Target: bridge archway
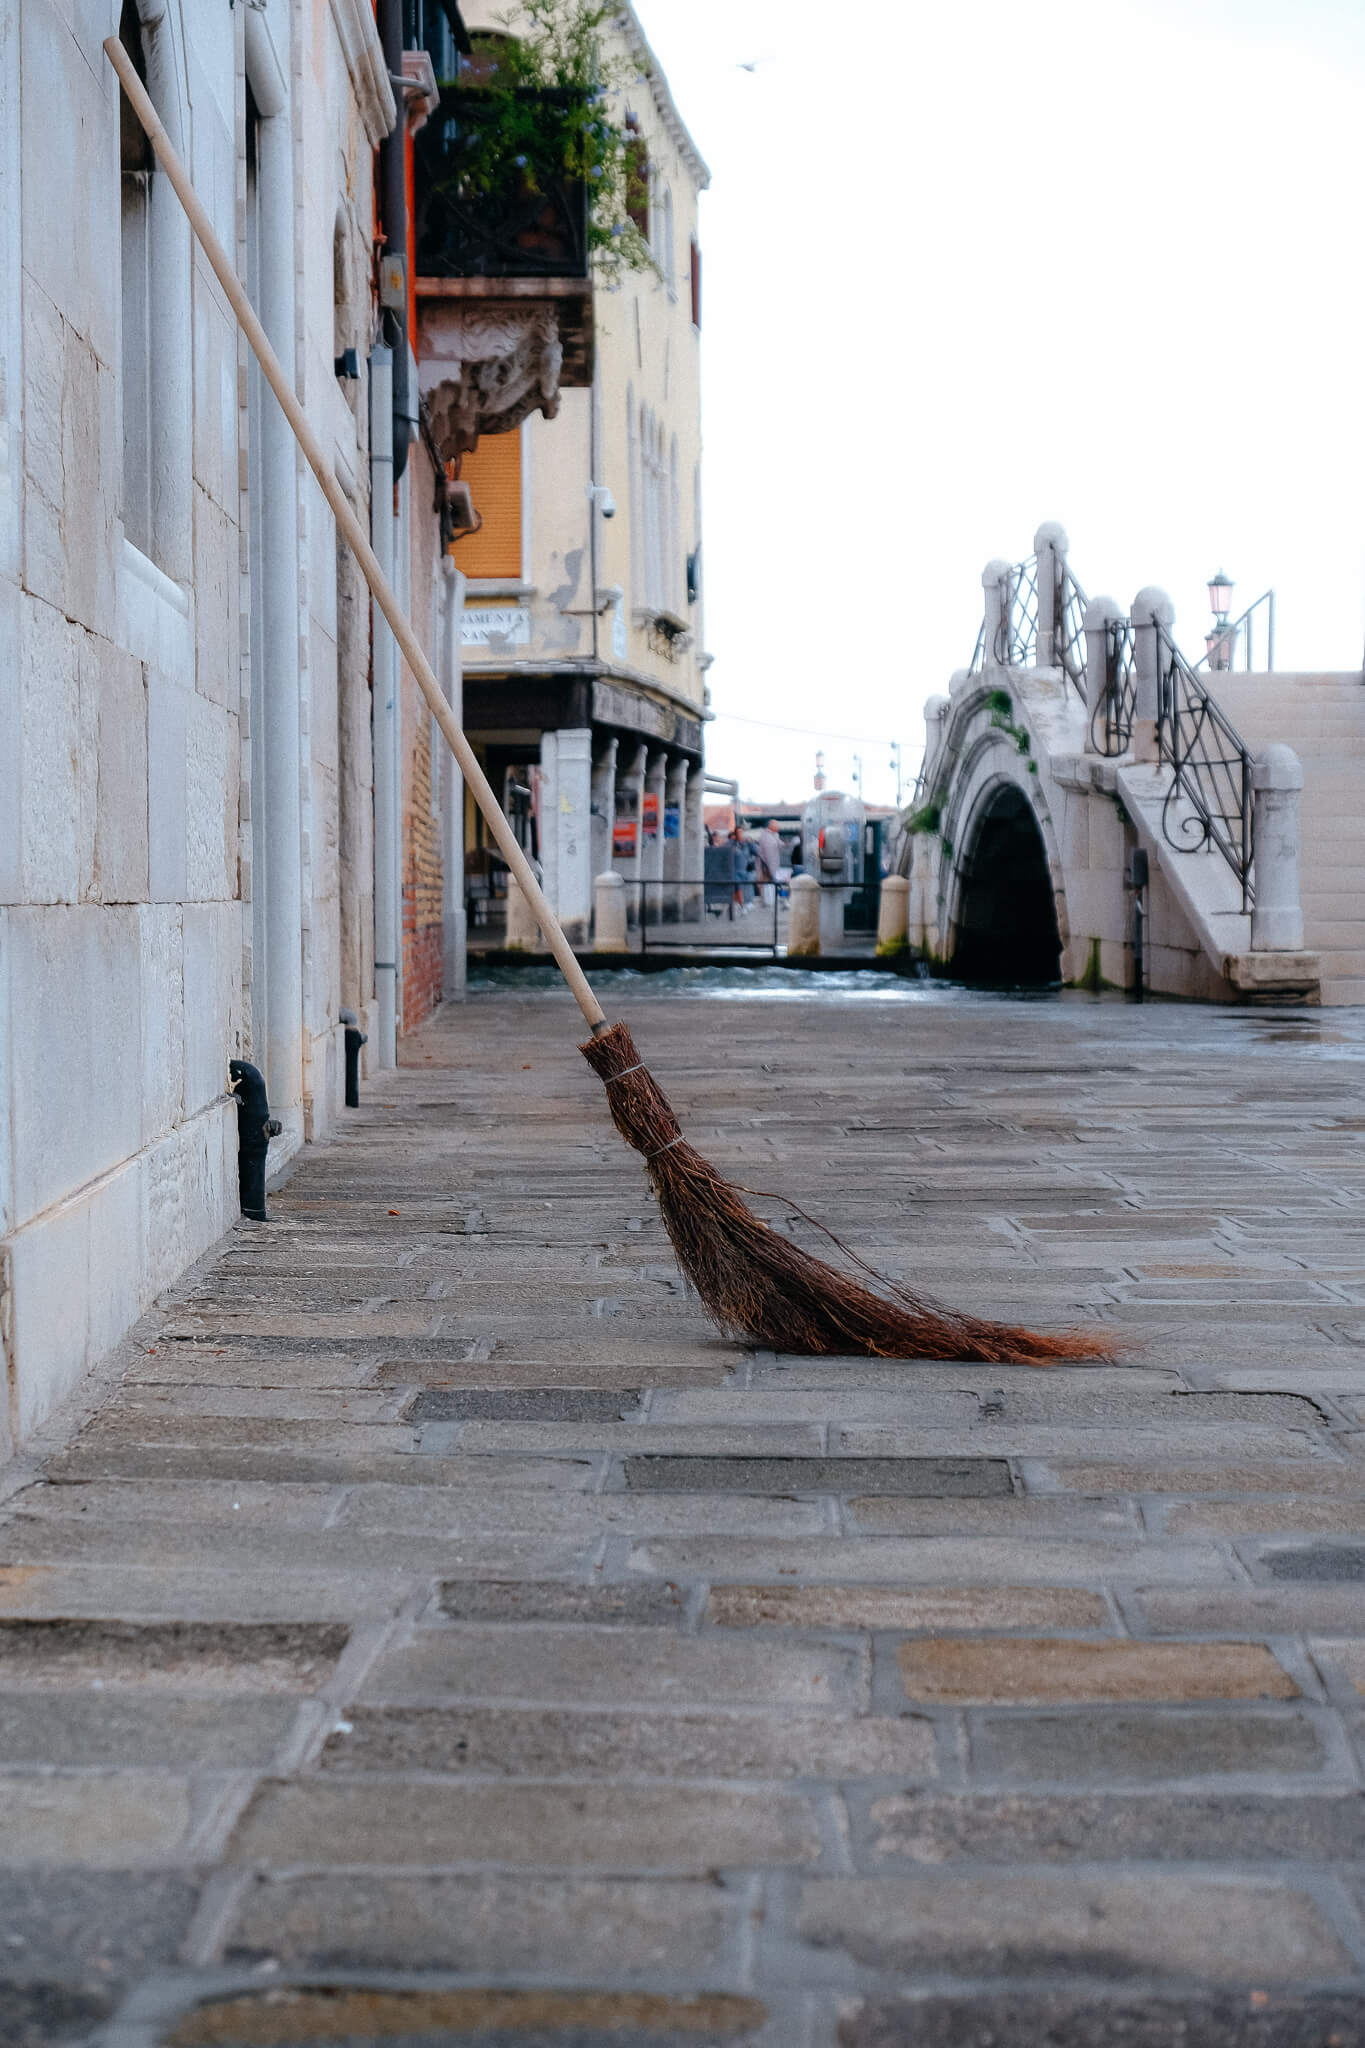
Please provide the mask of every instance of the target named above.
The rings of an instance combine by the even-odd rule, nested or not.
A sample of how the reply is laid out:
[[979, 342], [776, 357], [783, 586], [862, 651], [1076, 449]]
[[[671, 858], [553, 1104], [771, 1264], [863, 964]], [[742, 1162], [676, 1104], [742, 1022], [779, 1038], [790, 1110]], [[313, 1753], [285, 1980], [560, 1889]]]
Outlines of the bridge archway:
[[950, 974], [963, 981], [1015, 986], [1048, 986], [1061, 980], [1062, 943], [1047, 849], [1035, 812], [1024, 790], [1012, 781], [996, 782], [975, 811], [959, 869]]

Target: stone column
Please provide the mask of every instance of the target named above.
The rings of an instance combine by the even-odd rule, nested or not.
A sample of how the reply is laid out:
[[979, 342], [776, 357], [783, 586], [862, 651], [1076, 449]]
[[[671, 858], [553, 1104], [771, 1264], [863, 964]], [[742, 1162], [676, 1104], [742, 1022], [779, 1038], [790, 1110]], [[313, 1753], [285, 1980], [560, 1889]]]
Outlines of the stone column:
[[1252, 767], [1255, 901], [1251, 916], [1251, 946], [1253, 951], [1301, 951], [1305, 942], [1299, 883], [1299, 804], [1305, 775], [1298, 757], [1288, 745], [1269, 744]]
[[1086, 726], [1084, 748], [1087, 753], [1099, 752], [1095, 736], [1104, 724], [1103, 702], [1107, 688], [1108, 628], [1122, 618], [1122, 611], [1116, 601], [1107, 595], [1100, 595], [1090, 601], [1085, 614], [1084, 627], [1086, 642]]
[[595, 901], [595, 952], [624, 952], [628, 950], [626, 887], [623, 877], [613, 869], [597, 874], [594, 885]]
[[[683, 827], [689, 764], [684, 756], [668, 763], [665, 781], [665, 814], [660, 826], [665, 835], [663, 839], [663, 875], [666, 882], [676, 885], [685, 877]], [[682, 917], [681, 888], [671, 885], [662, 891], [664, 920], [676, 923]], [[668, 813], [674, 813], [675, 837], [667, 837]]]
[[592, 911], [591, 820], [591, 729], [562, 729], [542, 735], [541, 852], [545, 892], [573, 946], [587, 944]]
[[633, 886], [641, 876], [641, 836], [646, 749], [641, 743], [627, 756], [624, 768], [618, 775], [615, 792], [614, 815], [620, 823], [630, 822], [635, 832], [630, 853], [614, 853], [612, 865], [621, 873], [626, 884], [626, 901], [628, 921], [632, 924], [638, 923], [640, 891]]
[[794, 877], [791, 886], [791, 904], [787, 951], [789, 957], [818, 956], [820, 952], [820, 901], [822, 892], [815, 876], [805, 874]]
[[897, 875], [884, 877], [880, 892], [876, 946], [877, 955], [894, 955], [907, 949], [908, 940], [910, 883], [907, 878]]
[[988, 563], [982, 573], [985, 634], [983, 656], [983, 668], [1009, 664], [1008, 625], [1010, 602], [1010, 580], [1013, 565], [997, 557]]
[[930, 932], [936, 925], [933, 901], [933, 841], [928, 833], [917, 833], [912, 837], [911, 872], [908, 905], [908, 937], [910, 945], [917, 953], [924, 954], [930, 950]]
[[540, 930], [515, 875], [509, 872], [507, 879], [506, 912], [506, 950], [511, 951], [538, 951], [541, 946]]
[[683, 825], [683, 877], [688, 886], [684, 889], [681, 915], [686, 922], [705, 921], [703, 884], [705, 870], [704, 773], [702, 763], [690, 763], [687, 779]]
[[1158, 587], [1151, 586], [1141, 589], [1133, 601], [1135, 707], [1131, 752], [1138, 762], [1155, 762], [1158, 758], [1157, 724], [1159, 707], [1161, 652], [1159, 641], [1159, 629], [1164, 626], [1168, 632], [1175, 618], [1174, 606], [1168, 595]]
[[541, 886], [550, 904], [558, 908], [558, 836], [555, 822], [559, 793], [559, 730], [547, 730], [542, 733], [539, 752], [540, 775], [537, 848]]
[[599, 876], [612, 867], [612, 838], [616, 810], [615, 793], [618, 740], [612, 738], [602, 743], [593, 766], [591, 794], [591, 860], [594, 874]]
[[949, 698], [936, 694], [927, 700], [924, 707], [926, 734], [923, 789], [926, 802], [931, 799], [935, 768], [943, 745], [947, 719], [951, 708]]
[[1035, 661], [1038, 667], [1055, 667], [1059, 660], [1059, 645], [1055, 629], [1060, 619], [1062, 583], [1069, 543], [1065, 530], [1059, 522], [1049, 521], [1040, 526], [1034, 537], [1037, 582], [1038, 618]]
[[[655, 884], [662, 880], [664, 847], [663, 830], [667, 760], [666, 754], [661, 751], [650, 757], [645, 782], [645, 793], [655, 799], [656, 835], [652, 841], [645, 837], [642, 818], [642, 877]], [[664, 892], [655, 885], [645, 891], [642, 909], [650, 923], [658, 923], [662, 916]]]

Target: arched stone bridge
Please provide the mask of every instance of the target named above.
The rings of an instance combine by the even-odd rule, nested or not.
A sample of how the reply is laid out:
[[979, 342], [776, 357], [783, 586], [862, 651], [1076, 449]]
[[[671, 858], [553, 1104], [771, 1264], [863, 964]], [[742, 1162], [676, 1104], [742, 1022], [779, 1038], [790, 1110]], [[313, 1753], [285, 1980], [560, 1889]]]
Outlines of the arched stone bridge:
[[[1024, 563], [991, 562], [983, 573], [984, 617], [974, 658], [926, 708], [926, 754], [900, 865], [909, 879], [909, 942], [925, 960], [960, 978], [987, 983], [1135, 987], [1140, 957], [1142, 984], [1153, 992], [1205, 999], [1287, 1002], [1363, 999], [1365, 983], [1325, 974], [1320, 953], [1305, 942], [1298, 874], [1300, 762], [1288, 746], [1267, 741], [1255, 753], [1208, 691], [1206, 674], [1185, 660], [1171, 634], [1173, 611], [1163, 592], [1145, 588], [1126, 617], [1111, 598], [1087, 599], [1068, 568], [1065, 532], [1048, 524], [1035, 537], [1035, 555]], [[1296, 690], [1318, 708], [1339, 685], [1365, 751], [1365, 693], [1360, 678], [1277, 677], [1266, 700], [1290, 726]], [[1219, 693], [1247, 705], [1262, 678], [1218, 676]]]

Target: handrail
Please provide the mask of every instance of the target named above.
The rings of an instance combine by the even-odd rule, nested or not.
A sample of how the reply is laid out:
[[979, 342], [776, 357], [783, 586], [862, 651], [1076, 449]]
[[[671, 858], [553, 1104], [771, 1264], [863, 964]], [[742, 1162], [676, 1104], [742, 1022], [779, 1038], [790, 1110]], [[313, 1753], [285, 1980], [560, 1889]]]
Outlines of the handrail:
[[[1254, 900], [1253, 755], [1162, 624], [1158, 623], [1158, 758], [1172, 768], [1172, 781], [1162, 806], [1162, 835], [1173, 849], [1187, 852], [1216, 847], [1241, 885], [1243, 911], [1249, 910]], [[1172, 814], [1178, 796], [1190, 807], [1184, 815]]]
[[[1000, 667], [1023, 667], [1037, 660], [1041, 596], [1038, 585], [1038, 557], [1034, 555], [1010, 566], [1001, 579], [1001, 622], [991, 639], [990, 657]], [[1082, 701], [1086, 701], [1084, 619], [1088, 597], [1064, 562], [1055, 597], [1051, 633], [1056, 659]], [[969, 672], [980, 673], [986, 665], [987, 639], [984, 618], [978, 634]]]
[[1090, 727], [1091, 741], [1096, 751], [1110, 758], [1126, 753], [1131, 743], [1136, 703], [1135, 638], [1130, 618], [1108, 620], [1106, 628], [1105, 669], [1104, 687], [1092, 713]]
[[1252, 670], [1254, 635], [1251, 623], [1254, 615], [1262, 606], [1266, 607], [1266, 672], [1274, 672], [1275, 615], [1275, 591], [1271, 588], [1262, 593], [1236, 620], [1225, 626], [1216, 628], [1208, 637], [1210, 643], [1205, 652], [1192, 666], [1196, 672], [1211, 664], [1211, 657], [1215, 647], [1228, 650], [1228, 657], [1213, 673], [1232, 671], [1235, 665], [1235, 652], [1238, 636], [1245, 630], [1243, 642], [1245, 657], [1242, 667], [1248, 672]]
[[1058, 598], [1058, 614], [1054, 634], [1054, 647], [1057, 663], [1064, 671], [1083, 703], [1087, 702], [1085, 616], [1089, 603], [1087, 595], [1064, 561]]

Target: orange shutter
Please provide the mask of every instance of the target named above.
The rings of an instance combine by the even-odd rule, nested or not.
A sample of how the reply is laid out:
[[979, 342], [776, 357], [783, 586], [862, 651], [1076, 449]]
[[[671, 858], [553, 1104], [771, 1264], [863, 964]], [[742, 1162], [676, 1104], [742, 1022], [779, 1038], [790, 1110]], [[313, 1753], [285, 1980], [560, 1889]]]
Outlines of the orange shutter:
[[522, 572], [522, 516], [521, 433], [519, 429], [502, 434], [482, 437], [473, 451], [463, 455], [459, 479], [469, 486], [474, 507], [484, 523], [476, 533], [458, 536], [454, 548], [454, 562], [468, 577], [520, 579]]

